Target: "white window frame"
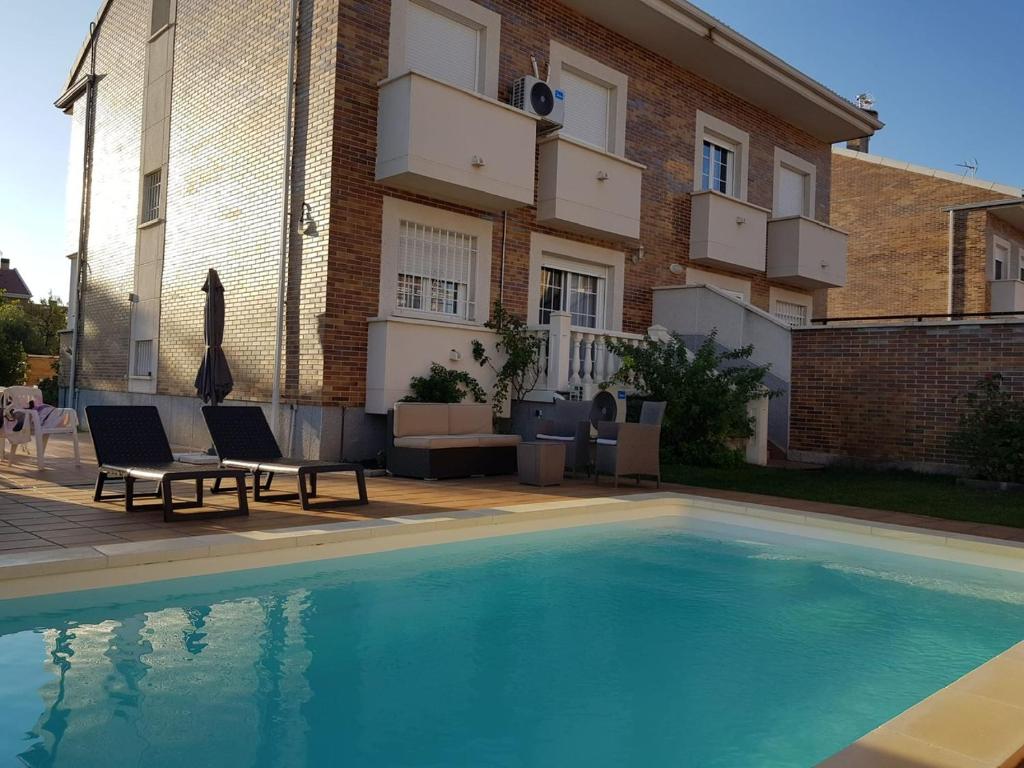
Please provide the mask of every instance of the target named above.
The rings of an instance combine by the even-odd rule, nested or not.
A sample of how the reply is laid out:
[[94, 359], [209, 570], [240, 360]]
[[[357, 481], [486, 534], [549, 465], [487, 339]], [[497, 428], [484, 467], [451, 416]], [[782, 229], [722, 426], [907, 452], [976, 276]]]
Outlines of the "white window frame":
[[752, 284], [750, 280], [745, 280], [734, 276], [721, 274], [691, 267], [686, 267], [685, 285], [704, 285], [713, 287], [736, 296], [749, 305], [751, 301]]
[[603, 314], [603, 327], [580, 329], [595, 331], [622, 331], [625, 259], [624, 252], [534, 232], [531, 234], [528, 288], [528, 324], [533, 325], [538, 324], [541, 295], [541, 274], [544, 267], [592, 275], [604, 279], [603, 297], [599, 298], [599, 313]]
[[806, 309], [806, 318], [808, 326], [813, 316], [813, 297], [812, 295], [781, 288], [772, 285], [769, 289], [769, 311], [772, 316], [781, 321], [789, 325], [788, 321], [784, 320], [777, 312], [776, 306], [778, 302], [782, 302], [802, 306]]
[[776, 146], [774, 152], [773, 179], [773, 215], [778, 217], [781, 200], [781, 177], [783, 168], [804, 176], [804, 205], [805, 209], [800, 215], [812, 219], [816, 219], [816, 166], [812, 163]]
[[[390, 197], [384, 197], [382, 208], [381, 271], [378, 313], [380, 317], [412, 317], [445, 323], [481, 325], [488, 319], [490, 312], [490, 284], [493, 241], [493, 226], [490, 220], [453, 212]], [[421, 310], [406, 309], [398, 306], [398, 274], [402, 221], [408, 221], [470, 235], [477, 239], [476, 263], [472, 265], [473, 285], [473, 314], [467, 318]]]
[[696, 137], [694, 154], [693, 183], [694, 192], [704, 191], [702, 182], [703, 150], [705, 139], [734, 152], [735, 165], [732, 171], [728, 184], [731, 188], [727, 194], [743, 201], [747, 201], [748, 187], [750, 144], [750, 134], [730, 124], [704, 112], [698, 110], [696, 117]]
[[[608, 145], [599, 149], [620, 156], [625, 156], [625, 139], [628, 105], [628, 76], [564, 44], [553, 40], [550, 44], [549, 60], [551, 69], [550, 85], [555, 89], [562, 89], [562, 71], [569, 70], [574, 74], [592, 81], [609, 90], [609, 123], [607, 133]], [[563, 134], [566, 138], [575, 139], [573, 137]]]
[[[607, 330], [608, 322], [607, 310], [608, 306], [609, 266], [567, 259], [545, 252], [541, 266], [541, 274], [546, 269], [559, 271], [567, 278], [562, 287], [562, 306], [551, 311], [571, 312], [571, 277], [576, 276], [593, 278], [597, 281], [596, 288], [595, 326], [576, 325], [572, 327], [587, 328], [594, 330]], [[537, 306], [533, 308], [533, 316], [528, 319], [532, 322], [542, 323], [540, 301], [544, 297], [542, 292], [538, 299]]]
[[401, 76], [410, 71], [406, 48], [406, 36], [410, 4], [414, 3], [478, 30], [480, 34], [479, 42], [478, 83], [475, 91], [493, 99], [498, 99], [498, 85], [501, 15], [468, 0], [392, 0], [390, 22], [388, 75], [389, 79]]
[[[139, 221], [140, 226], [151, 225], [163, 220], [164, 200], [164, 194], [166, 187], [164, 170], [161, 166], [143, 174], [141, 181], [140, 206]], [[146, 181], [155, 175], [159, 176], [156, 185], [156, 201], [151, 200], [151, 195]]]
[[[1009, 278], [1010, 256], [1012, 252], [1012, 248], [1009, 241], [997, 235], [993, 235], [992, 240], [992, 255], [990, 261], [990, 272], [992, 280], [1004, 280]], [[1002, 264], [1002, 275], [997, 277], [996, 263]], [[1005, 251], [1005, 258], [1000, 258], [998, 253], [1001, 246]]]

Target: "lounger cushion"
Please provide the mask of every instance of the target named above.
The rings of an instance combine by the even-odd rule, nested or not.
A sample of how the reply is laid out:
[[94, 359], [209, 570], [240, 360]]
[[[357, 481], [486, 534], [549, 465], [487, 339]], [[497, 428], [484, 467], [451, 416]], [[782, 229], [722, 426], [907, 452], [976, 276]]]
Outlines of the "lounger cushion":
[[479, 447], [479, 442], [476, 436], [453, 436], [441, 434], [439, 435], [423, 435], [396, 437], [394, 441], [395, 447], [404, 448], [436, 450], [455, 448], [474, 448]]
[[418, 403], [396, 403], [394, 411], [394, 436], [398, 438], [410, 436], [438, 436], [447, 435], [449, 431], [448, 427], [449, 419], [447, 404]]
[[493, 430], [493, 410], [489, 404], [464, 403], [462, 404], [452, 404], [448, 406], [448, 434], [455, 435], [470, 435], [491, 434]]
[[521, 441], [520, 435], [496, 434], [481, 434], [475, 436], [478, 440], [480, 447], [496, 447], [517, 446]]

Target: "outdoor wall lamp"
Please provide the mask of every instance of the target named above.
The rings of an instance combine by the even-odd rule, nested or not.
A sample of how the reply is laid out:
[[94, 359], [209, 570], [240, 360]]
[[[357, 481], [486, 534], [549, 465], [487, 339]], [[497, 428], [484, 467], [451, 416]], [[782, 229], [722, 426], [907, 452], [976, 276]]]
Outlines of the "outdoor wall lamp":
[[312, 215], [311, 207], [307, 202], [302, 202], [302, 211], [300, 219], [300, 230], [303, 235], [308, 236], [315, 236], [317, 233], [317, 227]]

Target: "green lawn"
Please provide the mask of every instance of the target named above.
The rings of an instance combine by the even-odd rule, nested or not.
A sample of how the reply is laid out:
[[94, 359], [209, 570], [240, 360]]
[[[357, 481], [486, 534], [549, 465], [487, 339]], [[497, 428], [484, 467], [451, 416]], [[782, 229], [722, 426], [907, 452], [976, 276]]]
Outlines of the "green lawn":
[[958, 485], [953, 478], [908, 472], [878, 471], [840, 467], [809, 470], [766, 468], [749, 465], [734, 469], [720, 469], [670, 465], [663, 467], [663, 481], [689, 485], [919, 514], [949, 519], [1024, 527], [1024, 494], [1017, 492], [982, 491]]

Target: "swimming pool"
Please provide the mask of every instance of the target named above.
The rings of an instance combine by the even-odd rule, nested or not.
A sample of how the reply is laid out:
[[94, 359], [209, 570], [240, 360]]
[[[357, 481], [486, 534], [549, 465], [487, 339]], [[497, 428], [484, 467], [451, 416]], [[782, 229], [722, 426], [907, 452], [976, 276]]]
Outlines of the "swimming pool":
[[0, 602], [0, 764], [92, 765], [414, 766], [810, 766], [1024, 637], [1024, 575], [767, 532], [664, 516], [656, 520], [499, 537], [334, 560]]

